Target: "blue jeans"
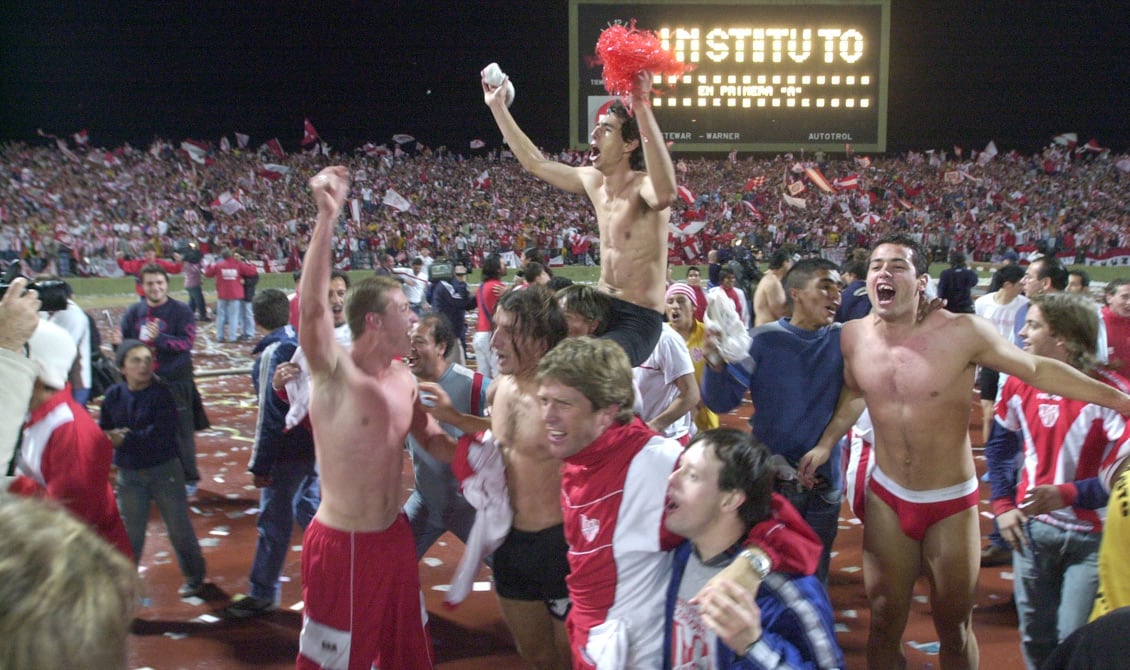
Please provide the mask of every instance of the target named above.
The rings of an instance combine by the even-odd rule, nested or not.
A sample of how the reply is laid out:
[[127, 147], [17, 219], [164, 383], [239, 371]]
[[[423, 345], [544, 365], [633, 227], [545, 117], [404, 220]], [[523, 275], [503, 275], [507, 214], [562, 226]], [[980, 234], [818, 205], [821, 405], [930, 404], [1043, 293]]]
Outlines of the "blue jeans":
[[255, 335], [255, 323], [253, 315], [252, 305], [252, 301], [241, 301], [242, 308], [242, 331], [241, 336], [247, 339], [252, 339]]
[[1027, 524], [1026, 533], [1032, 546], [1013, 553], [1014, 585], [1023, 652], [1029, 669], [1039, 668], [1056, 646], [1087, 621], [1094, 603], [1098, 582], [1097, 565], [1101, 534], [1062, 530], [1050, 524], [1032, 518]]
[[317, 510], [320, 500], [320, 486], [314, 462], [281, 460], [275, 463], [271, 470], [271, 484], [261, 490], [260, 511], [257, 523], [258, 538], [250, 576], [249, 596], [272, 601], [277, 605], [280, 600], [279, 578], [291, 545], [291, 538], [295, 520], [305, 529]]
[[409, 520], [416, 543], [417, 557], [421, 558], [438, 538], [449, 530], [465, 543], [474, 524], [476, 510], [459, 492], [459, 485], [449, 466], [443, 465], [438, 466], [441, 472], [437, 472], [426, 466], [419, 466], [414, 462], [416, 486], [404, 506], [404, 511]]
[[[218, 300], [216, 310], [216, 327], [217, 341], [235, 341], [240, 333], [242, 309], [242, 300]], [[225, 337], [225, 325], [228, 331]]]
[[775, 487], [776, 492], [787, 498], [816, 533], [823, 546], [816, 575], [826, 587], [830, 564], [830, 551], [838, 530], [838, 523], [842, 497], [842, 490], [828, 487], [798, 490], [796, 480], [777, 480]]
[[155, 503], [167, 530], [170, 542], [177, 557], [181, 571], [187, 582], [196, 583], [203, 581], [205, 574], [205, 562], [190, 519], [183, 471], [179, 459], [173, 458], [163, 463], [149, 468], [137, 470], [118, 468], [117, 495], [119, 508], [134, 555], [135, 563], [139, 563], [142, 556], [151, 503]]
[[191, 310], [197, 314], [197, 320], [207, 319], [207, 308], [201, 285], [194, 287], [186, 287], [189, 299], [188, 303]]

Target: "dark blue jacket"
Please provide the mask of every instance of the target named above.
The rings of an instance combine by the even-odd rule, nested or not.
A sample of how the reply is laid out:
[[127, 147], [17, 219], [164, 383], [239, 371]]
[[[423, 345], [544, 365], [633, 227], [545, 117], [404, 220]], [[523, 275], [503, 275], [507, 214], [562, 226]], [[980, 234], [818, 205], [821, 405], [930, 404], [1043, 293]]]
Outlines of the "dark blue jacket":
[[130, 428], [121, 444], [114, 450], [113, 463], [120, 468], [131, 470], [147, 469], [166, 462], [179, 456], [176, 430], [177, 420], [176, 402], [168, 386], [156, 379], [149, 387], [138, 391], [130, 391], [125, 382], [119, 382], [106, 391], [100, 415], [99, 425], [104, 431], [119, 428]]
[[313, 434], [303, 423], [287, 431], [284, 422], [290, 405], [275, 393], [272, 387], [272, 379], [278, 364], [290, 361], [298, 345], [297, 333], [290, 324], [271, 332], [256, 344], [252, 352], [256, 356], [252, 370], [252, 380], [259, 406], [253, 449], [248, 469], [254, 474], [269, 475], [275, 462], [282, 460], [298, 460], [313, 461], [315, 457]]

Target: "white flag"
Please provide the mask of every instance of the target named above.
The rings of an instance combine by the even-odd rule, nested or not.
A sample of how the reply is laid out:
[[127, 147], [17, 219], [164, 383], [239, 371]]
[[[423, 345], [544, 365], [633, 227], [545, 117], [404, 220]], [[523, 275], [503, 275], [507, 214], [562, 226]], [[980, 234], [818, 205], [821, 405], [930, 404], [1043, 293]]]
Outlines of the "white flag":
[[411, 202], [402, 196], [394, 190], [390, 188], [386, 192], [381, 202], [401, 212], [407, 212], [411, 207]]

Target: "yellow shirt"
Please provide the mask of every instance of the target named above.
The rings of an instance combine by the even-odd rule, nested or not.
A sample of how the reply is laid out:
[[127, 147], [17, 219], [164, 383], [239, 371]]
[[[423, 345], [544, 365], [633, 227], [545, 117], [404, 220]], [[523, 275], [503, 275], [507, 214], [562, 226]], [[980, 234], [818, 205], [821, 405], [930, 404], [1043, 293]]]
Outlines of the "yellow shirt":
[[1103, 536], [1099, 553], [1098, 566], [1099, 585], [1091, 617], [1092, 621], [1100, 616], [1116, 609], [1130, 605], [1130, 560], [1126, 559], [1130, 546], [1130, 468], [1125, 468], [1112, 487], [1107, 509], [1107, 518], [1103, 527]]
[[[704, 350], [705, 328], [702, 322], [696, 320], [692, 330], [686, 341], [693, 363], [696, 383], [701, 387], [704, 368], [706, 364]], [[717, 415], [700, 402], [694, 413], [694, 423], [699, 432], [719, 427], [719, 419]]]

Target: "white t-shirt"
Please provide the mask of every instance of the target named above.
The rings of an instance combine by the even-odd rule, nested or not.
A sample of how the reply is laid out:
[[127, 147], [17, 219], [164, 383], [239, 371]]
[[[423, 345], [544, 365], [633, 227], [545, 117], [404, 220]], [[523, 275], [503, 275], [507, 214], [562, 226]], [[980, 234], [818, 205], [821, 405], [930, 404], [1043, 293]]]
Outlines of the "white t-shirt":
[[1011, 337], [1015, 327], [1015, 322], [1017, 314], [1024, 305], [1028, 303], [1027, 297], [1018, 294], [1013, 300], [1006, 304], [1000, 304], [995, 299], [996, 293], [990, 293], [975, 299], [974, 306], [976, 314], [991, 321], [998, 332], [1007, 339]]
[[[639, 415], [646, 423], [661, 413], [681, 394], [674, 382], [680, 377], [691, 374], [693, 383], [694, 365], [686, 344], [680, 335], [665, 323], [662, 328], [659, 340], [651, 355], [639, 366], [633, 369], [634, 377], [642, 407]], [[671, 423], [664, 432], [665, 437], [678, 439], [690, 432], [693, 427], [693, 409]]]

